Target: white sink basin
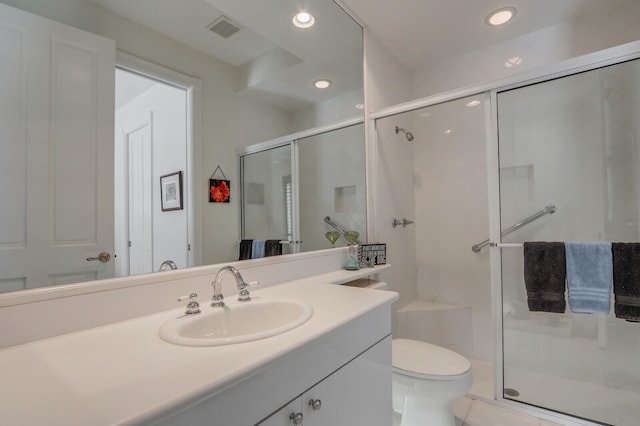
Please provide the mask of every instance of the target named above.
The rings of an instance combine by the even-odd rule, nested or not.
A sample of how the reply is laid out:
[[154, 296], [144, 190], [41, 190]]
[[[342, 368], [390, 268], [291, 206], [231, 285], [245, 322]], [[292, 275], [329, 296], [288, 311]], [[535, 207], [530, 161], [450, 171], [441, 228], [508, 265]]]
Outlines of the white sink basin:
[[202, 314], [192, 315], [184, 315], [167, 321], [160, 327], [160, 337], [170, 343], [186, 346], [220, 346], [257, 340], [283, 333], [299, 326], [311, 318], [313, 311], [310, 305], [294, 300], [280, 299], [254, 299], [246, 302], [240, 302], [221, 308], [204, 306]]

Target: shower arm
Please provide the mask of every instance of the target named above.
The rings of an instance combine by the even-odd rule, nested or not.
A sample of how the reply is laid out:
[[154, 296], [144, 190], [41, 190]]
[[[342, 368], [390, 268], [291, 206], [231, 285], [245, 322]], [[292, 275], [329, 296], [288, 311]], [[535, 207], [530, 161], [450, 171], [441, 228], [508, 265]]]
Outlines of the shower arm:
[[[333, 222], [329, 216], [325, 216], [324, 221], [326, 223], [337, 231], [344, 237], [344, 233], [345, 233], [344, 229], [334, 222]], [[353, 242], [355, 242], [355, 244], [361, 244], [360, 240], [357, 239]]]
[[[553, 214], [556, 210], [556, 205], [547, 205], [541, 210], [526, 218], [501, 232], [501, 236], [503, 237], [532, 222], [545, 215], [549, 214]], [[490, 240], [488, 239], [471, 247], [473, 252], [478, 252], [484, 247], [490, 244]]]

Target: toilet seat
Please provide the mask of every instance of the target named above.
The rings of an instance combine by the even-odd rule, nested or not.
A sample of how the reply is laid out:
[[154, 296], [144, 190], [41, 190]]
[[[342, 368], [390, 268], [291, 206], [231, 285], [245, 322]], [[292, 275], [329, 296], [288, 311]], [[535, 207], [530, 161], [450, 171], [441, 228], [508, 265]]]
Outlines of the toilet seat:
[[471, 374], [471, 365], [469, 360], [453, 351], [429, 343], [407, 339], [394, 339], [392, 342], [392, 363], [393, 371], [400, 374], [421, 379], [434, 380], [458, 380]]

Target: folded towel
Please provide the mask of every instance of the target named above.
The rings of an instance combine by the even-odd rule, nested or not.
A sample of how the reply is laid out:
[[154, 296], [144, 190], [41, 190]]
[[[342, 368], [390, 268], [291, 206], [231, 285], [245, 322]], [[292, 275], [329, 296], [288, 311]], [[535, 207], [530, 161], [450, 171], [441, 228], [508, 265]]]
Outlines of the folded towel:
[[272, 256], [281, 255], [282, 253], [282, 245], [280, 244], [280, 240], [266, 240], [265, 243], [265, 256]]
[[564, 313], [566, 307], [565, 296], [565, 282], [566, 272], [565, 249], [564, 242], [524, 242], [524, 279], [528, 298], [527, 302], [530, 311], [540, 311], [558, 313]]
[[265, 240], [253, 240], [252, 249], [252, 253], [251, 257], [252, 259], [256, 259], [265, 257]]
[[617, 318], [621, 318], [631, 321], [640, 321], [640, 243], [612, 243], [613, 269], [613, 284], [615, 299], [615, 314]]
[[608, 315], [611, 303], [612, 261], [611, 243], [605, 242], [595, 243], [565, 243], [566, 267], [569, 309], [575, 313], [591, 313]]
[[242, 260], [251, 259], [252, 255], [252, 250], [253, 240], [248, 239], [250, 240], [241, 240], [239, 250], [239, 260]]

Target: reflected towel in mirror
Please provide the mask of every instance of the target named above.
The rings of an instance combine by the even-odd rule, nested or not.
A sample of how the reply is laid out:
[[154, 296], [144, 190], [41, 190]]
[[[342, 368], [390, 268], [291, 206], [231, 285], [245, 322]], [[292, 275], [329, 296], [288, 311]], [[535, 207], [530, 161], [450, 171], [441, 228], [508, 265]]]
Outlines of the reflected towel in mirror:
[[248, 239], [250, 240], [241, 240], [239, 250], [239, 260], [244, 260], [251, 259], [252, 257], [252, 252], [253, 240]]
[[256, 259], [265, 257], [265, 240], [253, 240], [252, 247], [252, 252], [251, 257], [252, 259]]

